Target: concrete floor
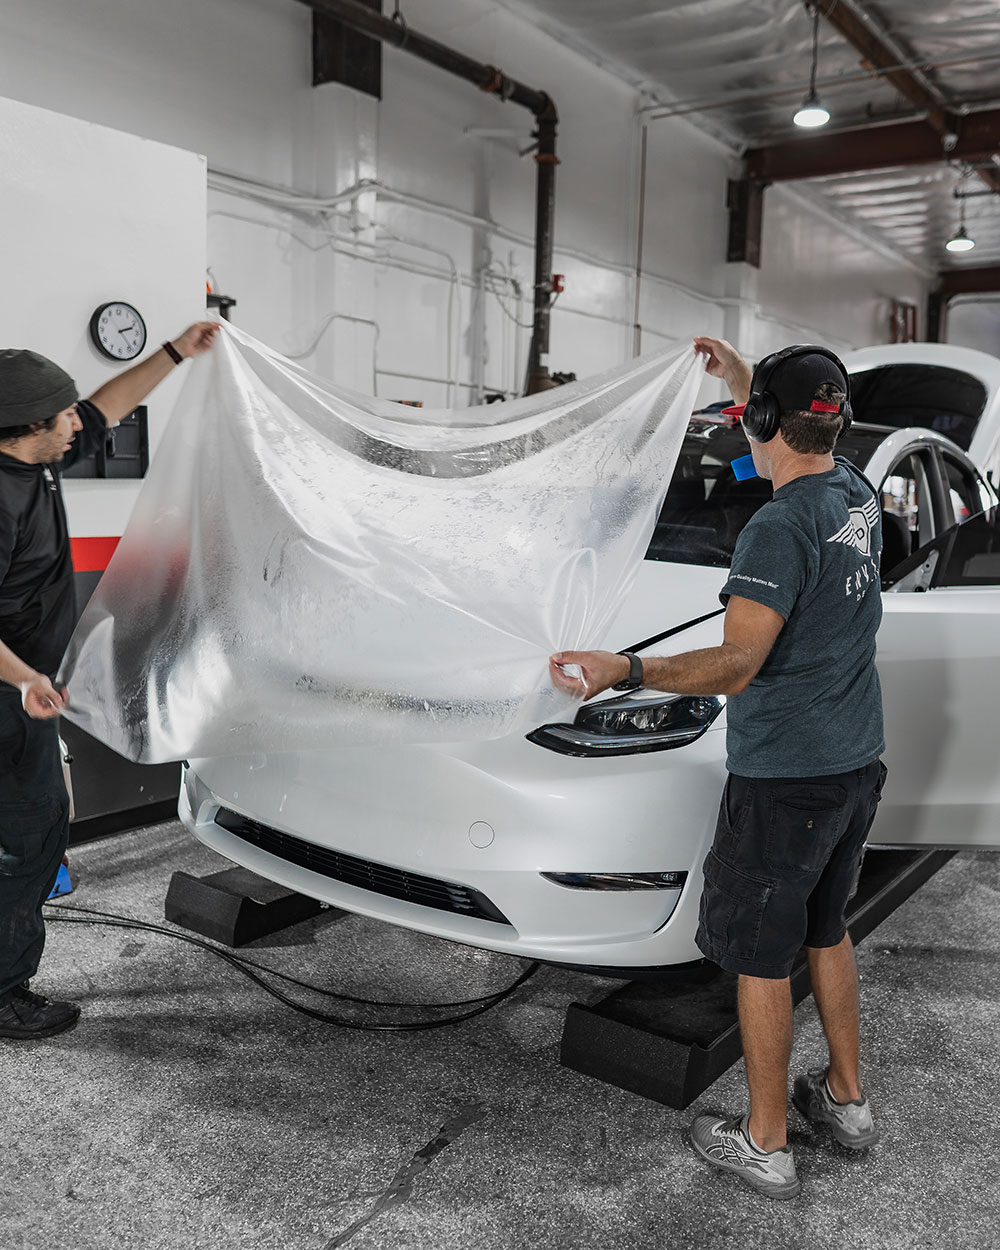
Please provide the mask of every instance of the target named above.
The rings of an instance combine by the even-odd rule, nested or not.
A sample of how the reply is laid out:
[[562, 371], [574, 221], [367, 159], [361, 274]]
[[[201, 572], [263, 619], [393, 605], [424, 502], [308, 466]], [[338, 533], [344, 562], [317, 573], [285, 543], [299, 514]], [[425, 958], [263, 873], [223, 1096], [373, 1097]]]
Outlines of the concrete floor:
[[[85, 1012], [76, 1032], [33, 1044], [0, 1043], [0, 1245], [6, 1250], [333, 1250], [567, 1247], [786, 1247], [790, 1250], [998, 1246], [997, 975], [1000, 952], [1000, 859], [990, 854], [961, 854], [858, 948], [863, 982], [867, 1090], [885, 1133], [883, 1144], [859, 1158], [810, 1133], [793, 1110], [790, 1123], [804, 1195], [791, 1203], [770, 1202], [704, 1165], [686, 1143], [685, 1128], [699, 1111], [743, 1108], [742, 1067], [734, 1068], [691, 1108], [680, 1113], [561, 1068], [557, 1049], [567, 1003], [600, 999], [611, 983], [546, 968], [498, 1009], [456, 1027], [407, 1035], [338, 1029], [293, 1013], [213, 956], [157, 934], [53, 923], [38, 989], [81, 1001]], [[488, 992], [515, 979], [520, 963], [355, 917], [323, 916], [246, 950], [261, 961], [352, 994], [432, 1001]], [[68, 902], [161, 922], [167, 883], [175, 868], [202, 874], [225, 865], [171, 823], [74, 849], [70, 858], [77, 889]], [[822, 1059], [818, 1021], [810, 999], [796, 1011], [796, 1071]]]

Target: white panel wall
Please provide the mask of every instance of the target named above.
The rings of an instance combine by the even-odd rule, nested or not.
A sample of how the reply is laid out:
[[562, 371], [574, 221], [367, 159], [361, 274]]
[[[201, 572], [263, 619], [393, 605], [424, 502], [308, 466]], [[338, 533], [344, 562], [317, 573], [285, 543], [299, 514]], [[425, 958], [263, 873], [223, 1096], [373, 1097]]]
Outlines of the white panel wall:
[[765, 193], [765, 225], [757, 295], [763, 314], [753, 349], [758, 356], [787, 343], [790, 331], [804, 330], [807, 337], [841, 349], [889, 341], [889, 302], [895, 298], [917, 304], [919, 321], [923, 326], [929, 277], [913, 267], [896, 263], [808, 208], [788, 189], [777, 185]]
[[[310, 88], [310, 10], [293, 0], [87, 0], [5, 0], [0, 10], [0, 81], [6, 94], [207, 154], [210, 166], [312, 195], [327, 195], [375, 178], [397, 197], [366, 195], [320, 219], [214, 190], [209, 195], [208, 261], [219, 288], [238, 299], [235, 320], [281, 350], [306, 354], [305, 363], [351, 387], [439, 405], [474, 403], [487, 391], [517, 392], [523, 380], [530, 323], [535, 164], [517, 153], [530, 142], [531, 116], [395, 49], [385, 48], [382, 104], [336, 85]], [[726, 264], [726, 181], [739, 167], [727, 151], [679, 118], [649, 124], [642, 268], [638, 306], [642, 351], [656, 350], [700, 331], [731, 334], [749, 356], [789, 341], [815, 337], [842, 348], [886, 339], [888, 298], [923, 300], [927, 281], [910, 267], [879, 255], [778, 187], [767, 191], [763, 270]], [[553, 314], [550, 367], [584, 375], [629, 357], [635, 342], [640, 124], [634, 91], [488, 0], [407, 0], [404, 11], [411, 26], [549, 92], [560, 110], [555, 269], [568, 279]], [[414, 195], [451, 213], [415, 206]]]
[[950, 303], [947, 317], [947, 341], [1000, 356], [1000, 295], [992, 297], [986, 296], [960, 297]]
[[4, 0], [0, 8], [0, 83], [4, 95], [207, 155], [211, 165], [231, 168], [284, 183], [292, 178], [297, 117], [309, 94], [309, 11], [291, 0], [172, 0], [168, 4], [146, 0]]
[[[100, 304], [123, 298], [139, 309], [146, 322], [150, 347], [175, 336], [204, 313], [205, 197], [205, 160], [190, 153], [0, 97], [0, 238], [4, 239], [3, 297], [0, 301], [0, 345], [29, 348], [55, 359], [75, 377], [81, 394], [87, 396], [122, 368], [96, 351], [88, 332], [90, 316]], [[65, 485], [71, 532], [78, 536], [120, 534], [138, 491], [138, 483], [69, 481]], [[181, 383], [180, 368], [148, 400], [150, 450], [154, 452]]]

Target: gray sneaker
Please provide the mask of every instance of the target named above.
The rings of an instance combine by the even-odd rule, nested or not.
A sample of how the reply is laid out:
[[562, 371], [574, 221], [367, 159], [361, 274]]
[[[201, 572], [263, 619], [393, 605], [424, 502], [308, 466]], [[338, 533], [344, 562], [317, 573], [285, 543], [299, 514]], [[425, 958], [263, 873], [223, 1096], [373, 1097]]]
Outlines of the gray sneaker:
[[705, 1115], [697, 1118], [691, 1127], [691, 1141], [698, 1153], [711, 1164], [737, 1174], [750, 1186], [772, 1198], [785, 1200], [799, 1196], [801, 1184], [797, 1176], [791, 1146], [786, 1146], [770, 1153], [759, 1150], [750, 1140], [748, 1125], [749, 1115], [731, 1120]]
[[866, 1097], [844, 1104], [839, 1104], [832, 1099], [828, 1090], [826, 1069], [813, 1069], [806, 1075], [800, 1075], [795, 1079], [793, 1089], [793, 1104], [804, 1117], [815, 1123], [824, 1123], [828, 1125], [835, 1140], [849, 1149], [862, 1150], [876, 1143], [880, 1137], [880, 1131], [874, 1124], [869, 1104]]

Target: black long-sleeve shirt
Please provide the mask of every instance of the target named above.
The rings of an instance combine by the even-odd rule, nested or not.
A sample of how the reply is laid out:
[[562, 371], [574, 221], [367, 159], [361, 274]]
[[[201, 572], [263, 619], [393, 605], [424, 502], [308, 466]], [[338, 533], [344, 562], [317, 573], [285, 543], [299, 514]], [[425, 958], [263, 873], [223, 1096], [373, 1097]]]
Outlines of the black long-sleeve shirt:
[[96, 406], [83, 399], [76, 406], [83, 425], [62, 460], [54, 465], [26, 464], [0, 452], [0, 640], [28, 665], [49, 676], [55, 673], [75, 626], [77, 616], [70, 544], [59, 471], [96, 452], [107, 432], [106, 419]]

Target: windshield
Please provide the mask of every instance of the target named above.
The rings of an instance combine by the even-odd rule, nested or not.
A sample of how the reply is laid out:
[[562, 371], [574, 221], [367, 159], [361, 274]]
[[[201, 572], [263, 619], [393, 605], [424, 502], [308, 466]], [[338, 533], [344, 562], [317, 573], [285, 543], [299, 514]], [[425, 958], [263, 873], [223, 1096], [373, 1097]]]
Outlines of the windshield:
[[[694, 417], [690, 423], [645, 559], [728, 568], [738, 535], [751, 516], [772, 497], [771, 482], [756, 477], [738, 482], [730, 462], [749, 454], [749, 444], [739, 425], [708, 417]], [[838, 445], [835, 452], [863, 468], [877, 445], [885, 438], [885, 430], [865, 430], [854, 427]]]
[[900, 363], [880, 366], [851, 375], [851, 401], [855, 421], [898, 429], [912, 426], [934, 430], [946, 436], [967, 451], [985, 406], [988, 392], [984, 384], [972, 375], [950, 367], [913, 363]]

